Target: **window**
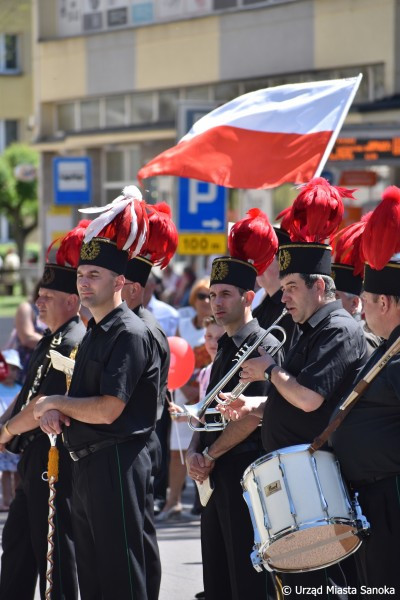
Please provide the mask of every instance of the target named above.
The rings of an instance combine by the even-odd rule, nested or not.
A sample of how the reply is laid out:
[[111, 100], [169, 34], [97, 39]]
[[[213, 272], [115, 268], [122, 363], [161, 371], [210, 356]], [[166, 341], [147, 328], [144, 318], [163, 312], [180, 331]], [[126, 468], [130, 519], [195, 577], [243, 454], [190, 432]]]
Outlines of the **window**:
[[124, 180], [125, 173], [124, 164], [124, 151], [108, 151], [106, 154], [106, 178], [107, 182], [120, 182]]
[[57, 106], [57, 131], [75, 131], [75, 108], [74, 103], [70, 102], [70, 103], [61, 104]]
[[105, 103], [105, 123], [106, 127], [122, 127], [126, 123], [125, 116], [125, 96], [121, 95], [121, 96], [110, 97], [106, 98]]
[[136, 125], [137, 124], [146, 124], [154, 122], [154, 105], [153, 96], [154, 96], [152, 92], [146, 92], [144, 93], [136, 93], [130, 97], [131, 107], [131, 123]]
[[15, 73], [19, 71], [18, 56], [18, 39], [17, 35], [9, 34], [0, 34], [0, 73]]
[[89, 100], [87, 101], [82, 101], [80, 105], [81, 111], [80, 117], [81, 119], [81, 130], [91, 130], [100, 128], [100, 105], [99, 100]]
[[178, 100], [179, 96], [179, 91], [160, 91], [159, 96], [159, 116], [158, 120], [162, 122], [175, 120]]
[[188, 88], [186, 89], [186, 93], [185, 95], [186, 99], [201, 100], [208, 100], [210, 99], [209, 94], [209, 86], [195, 86], [197, 87]]
[[14, 120], [7, 120], [1, 121], [0, 119], [0, 153], [2, 153], [6, 147], [14, 142], [18, 141], [18, 121]]
[[104, 194], [106, 203], [110, 202], [120, 195], [122, 189], [126, 186], [137, 184], [135, 180], [136, 174], [141, 166], [141, 156], [140, 147], [136, 145], [125, 146], [120, 146], [106, 151], [105, 155], [106, 173], [106, 180], [104, 184]]
[[231, 100], [235, 98], [240, 95], [239, 87], [239, 83], [219, 83], [214, 86], [214, 99], [218, 101], [226, 102]]

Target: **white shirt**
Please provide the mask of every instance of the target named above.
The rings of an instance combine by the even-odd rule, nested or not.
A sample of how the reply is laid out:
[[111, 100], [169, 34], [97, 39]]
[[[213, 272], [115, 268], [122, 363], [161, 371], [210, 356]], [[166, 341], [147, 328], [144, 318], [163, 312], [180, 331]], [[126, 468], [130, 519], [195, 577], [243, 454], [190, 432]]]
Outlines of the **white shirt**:
[[168, 304], [164, 302], [159, 300], [153, 295], [150, 300], [146, 308], [152, 312], [164, 331], [167, 337], [175, 336], [177, 331], [179, 320], [179, 314], [177, 310]]

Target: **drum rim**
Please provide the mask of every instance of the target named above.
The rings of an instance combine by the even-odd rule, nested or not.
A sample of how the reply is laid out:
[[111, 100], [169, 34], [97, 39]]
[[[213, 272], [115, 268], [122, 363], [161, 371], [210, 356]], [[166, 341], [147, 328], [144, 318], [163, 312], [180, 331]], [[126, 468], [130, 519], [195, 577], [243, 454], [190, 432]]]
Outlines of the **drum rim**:
[[[325, 518], [317, 519], [312, 521], [308, 521], [296, 526], [293, 525], [281, 530], [275, 534], [270, 538], [270, 542], [267, 547], [268, 547], [273, 543], [284, 537], [291, 532], [295, 533], [296, 532], [317, 527], [329, 525], [348, 525], [354, 529], [358, 532], [357, 524], [356, 523], [356, 519], [354, 519], [343, 517], [334, 517], [330, 518]], [[263, 547], [266, 546], [267, 542], [263, 542]]]
[[[299, 444], [301, 445], [296, 445], [282, 448], [272, 452], [266, 454], [252, 462], [246, 469], [243, 474], [241, 481], [242, 486], [245, 490], [244, 481], [247, 475], [258, 466], [271, 459], [278, 457], [283, 454], [288, 454], [302, 452], [309, 450], [311, 444]], [[332, 455], [337, 460], [333, 451], [329, 450], [318, 450], [313, 454], [318, 454], [323, 453]]]

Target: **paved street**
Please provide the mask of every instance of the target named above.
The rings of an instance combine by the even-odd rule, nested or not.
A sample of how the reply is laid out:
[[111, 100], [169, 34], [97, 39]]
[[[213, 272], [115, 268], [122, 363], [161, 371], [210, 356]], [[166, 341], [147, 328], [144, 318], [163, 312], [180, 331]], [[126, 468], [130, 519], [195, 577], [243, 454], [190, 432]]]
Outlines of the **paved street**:
[[[174, 521], [170, 524], [160, 525], [158, 529], [158, 537], [163, 573], [159, 600], [192, 600], [194, 594], [202, 590], [202, 570], [199, 531], [199, 519], [191, 520], [183, 518], [179, 521]], [[191, 483], [184, 495], [184, 501], [193, 497], [193, 489]], [[6, 512], [0, 512], [0, 533], [7, 516]], [[190, 504], [184, 502], [184, 508], [190, 510]], [[41, 600], [37, 590], [34, 600]], [[114, 600], [119, 600], [117, 596]]]
[[[197, 592], [202, 590], [202, 571], [200, 541], [199, 518], [192, 519], [188, 516], [179, 520], [175, 520], [170, 523], [159, 525], [158, 530], [158, 537], [163, 571], [161, 589], [159, 600], [191, 600]], [[6, 343], [13, 326], [13, 319], [0, 317], [0, 349]], [[186, 489], [183, 496], [184, 508], [187, 514], [191, 507], [191, 501], [193, 497], [193, 483], [188, 479]], [[0, 532], [2, 530], [7, 514], [0, 512]], [[37, 592], [34, 600], [40, 600]]]

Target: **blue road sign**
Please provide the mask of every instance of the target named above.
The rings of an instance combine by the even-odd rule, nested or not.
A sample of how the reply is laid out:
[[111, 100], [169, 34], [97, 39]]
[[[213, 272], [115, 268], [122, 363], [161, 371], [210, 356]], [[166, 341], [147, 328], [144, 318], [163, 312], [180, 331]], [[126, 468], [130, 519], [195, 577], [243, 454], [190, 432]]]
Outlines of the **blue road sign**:
[[91, 203], [92, 188], [91, 175], [91, 159], [87, 157], [70, 157], [66, 158], [57, 158], [53, 159], [53, 180], [54, 204], [59, 205], [78, 205]]
[[186, 232], [217, 233], [226, 231], [227, 193], [227, 188], [210, 183], [191, 179], [179, 178], [179, 206], [178, 229], [181, 232]]

